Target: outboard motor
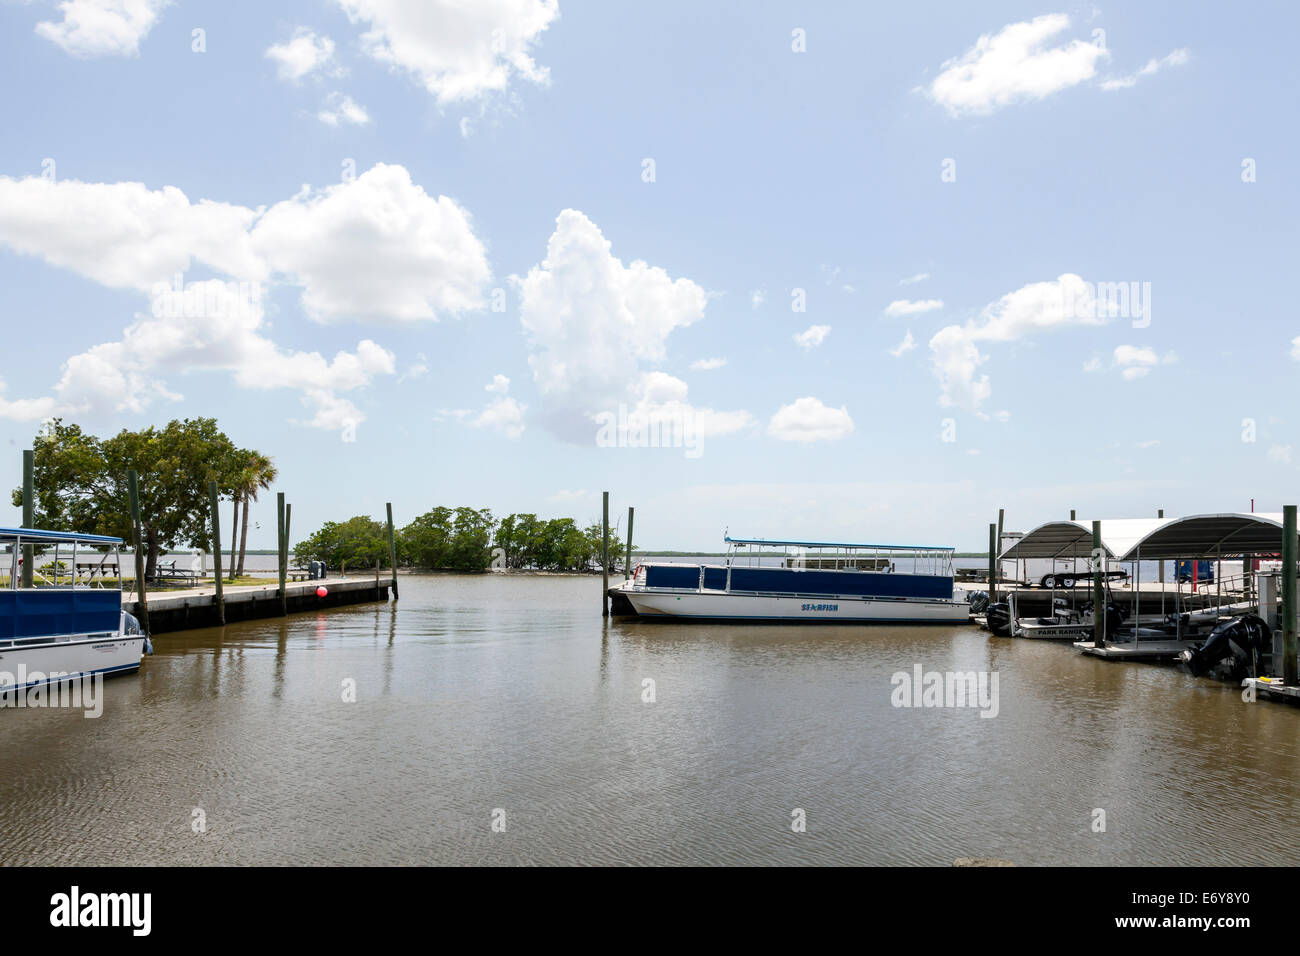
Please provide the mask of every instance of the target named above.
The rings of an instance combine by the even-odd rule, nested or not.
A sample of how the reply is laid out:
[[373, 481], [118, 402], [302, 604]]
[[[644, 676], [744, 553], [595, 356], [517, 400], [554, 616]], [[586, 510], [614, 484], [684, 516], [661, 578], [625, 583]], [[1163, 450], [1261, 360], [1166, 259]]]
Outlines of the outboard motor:
[[1231, 668], [1234, 679], [1258, 676], [1260, 660], [1263, 650], [1271, 646], [1271, 628], [1263, 619], [1253, 614], [1242, 614], [1217, 626], [1200, 648], [1185, 650], [1180, 655], [1180, 660], [1187, 664], [1193, 675], [1205, 674], [1221, 661], [1232, 658]]
[[968, 601], [971, 613], [976, 614], [982, 613], [988, 608], [990, 601], [988, 593], [984, 591], [975, 591], [970, 594]]
[[[1105, 633], [1108, 639], [1116, 635], [1126, 617], [1126, 612], [1114, 603], [1107, 603], [1104, 608], [1105, 622]], [[1081, 606], [1080, 611], [1083, 616], [1093, 615], [1094, 603], [1090, 601]]]
[[985, 612], [986, 622], [990, 631], [995, 637], [1011, 637], [1011, 614], [1009, 604], [1005, 602], [996, 602], [988, 605]]

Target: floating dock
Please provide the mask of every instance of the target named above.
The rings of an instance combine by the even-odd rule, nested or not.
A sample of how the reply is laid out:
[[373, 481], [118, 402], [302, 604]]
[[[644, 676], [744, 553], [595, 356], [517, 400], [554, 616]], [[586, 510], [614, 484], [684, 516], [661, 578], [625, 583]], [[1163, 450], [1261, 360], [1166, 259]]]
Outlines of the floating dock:
[[[389, 579], [357, 578], [326, 578], [285, 585], [288, 613], [315, 611], [340, 606], [389, 600]], [[215, 586], [201, 588], [149, 593], [147, 600], [151, 633], [158, 634], [196, 628], [219, 626]], [[266, 586], [227, 586], [223, 588], [226, 623], [241, 621], [282, 616], [277, 582], [269, 580]], [[128, 599], [124, 592], [122, 607], [139, 618], [138, 601]], [[323, 585], [328, 591], [326, 597], [319, 597], [315, 591]]]
[[1203, 640], [1152, 640], [1133, 643], [1107, 643], [1099, 647], [1092, 641], [1084, 641], [1074, 642], [1073, 646], [1080, 649], [1084, 654], [1111, 660], [1135, 660], [1139, 661], [1172, 660], [1185, 650], [1200, 646]]

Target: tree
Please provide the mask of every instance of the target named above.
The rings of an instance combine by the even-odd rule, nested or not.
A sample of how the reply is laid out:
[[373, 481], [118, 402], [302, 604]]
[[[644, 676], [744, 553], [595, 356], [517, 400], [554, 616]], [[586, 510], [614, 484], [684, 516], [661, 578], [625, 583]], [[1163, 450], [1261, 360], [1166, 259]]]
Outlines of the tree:
[[232, 556], [231, 579], [243, 574], [245, 561], [250, 501], [256, 501], [261, 490], [268, 490], [278, 477], [278, 471], [270, 458], [256, 451], [240, 450], [236, 458], [244, 463], [237, 474], [234, 498], [236, 505], [242, 503], [242, 524], [239, 536], [238, 570], [236, 570], [233, 554], [234, 531], [232, 529]]
[[372, 566], [387, 556], [386, 525], [365, 516], [355, 516], [342, 523], [328, 522], [318, 531], [293, 547], [295, 559], [300, 565], [312, 560], [324, 560], [327, 566], [345, 572], [349, 563]]
[[[173, 420], [161, 429], [150, 427], [137, 431], [124, 430], [105, 440], [84, 433], [80, 427], [55, 418], [34, 443], [36, 524], [53, 529], [89, 532], [132, 539], [126, 472], [131, 469], [138, 471], [143, 549], [146, 553], [146, 578], [154, 578], [161, 551], [182, 544], [211, 550], [208, 482], [217, 479], [219, 495], [233, 494], [235, 470], [235, 445], [218, 428], [215, 418]], [[22, 488], [13, 490], [13, 505], [22, 506]]]

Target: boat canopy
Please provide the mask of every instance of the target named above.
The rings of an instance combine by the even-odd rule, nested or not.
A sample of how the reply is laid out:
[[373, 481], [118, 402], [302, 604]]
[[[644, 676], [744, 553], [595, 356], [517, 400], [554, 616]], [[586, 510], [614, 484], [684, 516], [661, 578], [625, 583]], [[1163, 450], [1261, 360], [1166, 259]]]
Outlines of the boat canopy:
[[25, 544], [53, 544], [77, 542], [98, 545], [122, 545], [122, 539], [117, 537], [82, 533], [23, 528], [8, 528], [0, 527], [0, 544], [21, 540]]
[[824, 548], [865, 549], [897, 551], [939, 552], [956, 550], [952, 547], [940, 546], [891, 545], [885, 544], [803, 541], [768, 539], [746, 539], [727, 536], [723, 539], [728, 544], [742, 546]]
[[[1205, 558], [1281, 552], [1282, 539], [1282, 515], [1273, 513], [1220, 513], [1171, 518], [1101, 519], [1101, 543], [1107, 559], [1120, 561]], [[1089, 558], [1092, 552], [1092, 521], [1050, 521], [1031, 530], [1000, 554], [1003, 559], [1039, 558]]]

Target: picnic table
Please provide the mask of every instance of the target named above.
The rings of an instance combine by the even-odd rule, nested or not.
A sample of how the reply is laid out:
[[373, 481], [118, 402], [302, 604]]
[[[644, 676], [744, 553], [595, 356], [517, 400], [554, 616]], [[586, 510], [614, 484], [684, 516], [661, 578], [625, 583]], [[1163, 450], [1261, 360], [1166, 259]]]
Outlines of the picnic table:
[[184, 568], [177, 568], [175, 560], [165, 563], [160, 563], [156, 566], [154, 579], [154, 583], [165, 584], [177, 583], [192, 586], [197, 585], [198, 575], [194, 570]]

